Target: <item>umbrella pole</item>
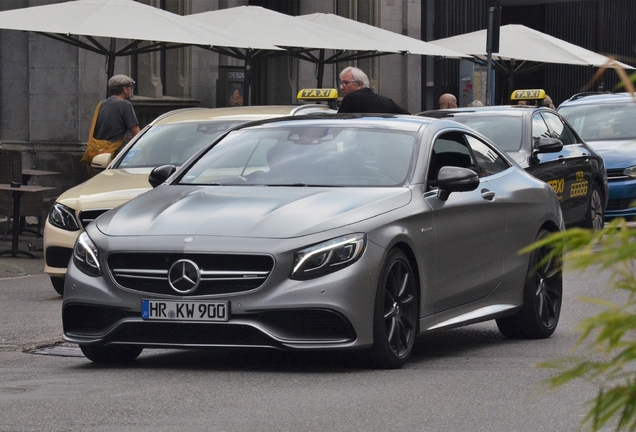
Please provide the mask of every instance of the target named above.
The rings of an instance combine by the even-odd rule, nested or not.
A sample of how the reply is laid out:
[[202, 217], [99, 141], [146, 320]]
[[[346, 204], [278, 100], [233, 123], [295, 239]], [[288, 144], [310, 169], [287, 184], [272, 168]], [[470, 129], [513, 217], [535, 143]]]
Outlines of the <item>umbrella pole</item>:
[[251, 70], [252, 64], [251, 59], [249, 53], [246, 52], [245, 64], [244, 85], [244, 96], [243, 94], [244, 101], [244, 105], [251, 106], [250, 99], [250, 92], [251, 74]]
[[[115, 51], [116, 49], [116, 38], [110, 38], [110, 49], [108, 54], [107, 69], [107, 82], [114, 75], [114, 71], [116, 55]], [[106, 93], [106, 97], [110, 96], [109, 95], [109, 90], [107, 84]]]
[[320, 49], [318, 64], [317, 81], [317, 88], [322, 88], [323, 83], [324, 71], [324, 61], [325, 51], [324, 49]]

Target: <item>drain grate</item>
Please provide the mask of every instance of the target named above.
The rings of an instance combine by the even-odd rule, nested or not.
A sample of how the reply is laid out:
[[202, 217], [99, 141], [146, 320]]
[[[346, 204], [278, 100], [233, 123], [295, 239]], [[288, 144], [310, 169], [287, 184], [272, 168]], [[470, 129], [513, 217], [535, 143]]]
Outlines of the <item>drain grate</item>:
[[42, 347], [28, 351], [29, 353], [43, 355], [49, 355], [65, 357], [85, 357], [79, 347], [75, 346], [63, 346], [55, 345], [53, 346]]

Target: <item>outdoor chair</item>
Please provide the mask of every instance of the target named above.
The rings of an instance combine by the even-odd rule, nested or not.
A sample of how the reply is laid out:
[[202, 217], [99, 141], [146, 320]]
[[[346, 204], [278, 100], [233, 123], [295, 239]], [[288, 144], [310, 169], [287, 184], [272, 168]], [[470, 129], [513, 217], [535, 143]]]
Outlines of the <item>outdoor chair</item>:
[[[4, 149], [0, 149], [0, 183], [10, 184], [14, 182], [22, 183], [22, 155], [20, 151]], [[35, 231], [23, 229], [20, 231], [26, 231], [33, 232], [37, 237], [41, 237], [41, 221], [44, 204], [44, 197], [43, 192], [35, 192], [23, 194], [20, 201], [20, 217], [32, 216], [37, 218], [37, 228]], [[7, 236], [13, 215], [13, 197], [11, 191], [0, 191], [0, 215], [7, 216], [7, 220], [3, 240], [7, 241]]]

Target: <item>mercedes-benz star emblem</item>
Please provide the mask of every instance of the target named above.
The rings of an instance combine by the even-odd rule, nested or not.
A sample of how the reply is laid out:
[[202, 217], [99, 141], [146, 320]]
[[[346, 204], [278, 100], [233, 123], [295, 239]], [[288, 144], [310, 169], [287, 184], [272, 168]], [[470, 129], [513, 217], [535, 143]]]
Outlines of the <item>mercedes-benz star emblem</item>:
[[170, 268], [168, 276], [168, 280], [171, 287], [179, 294], [185, 294], [192, 293], [198, 286], [201, 279], [200, 270], [196, 263], [190, 260], [183, 259], [175, 262]]

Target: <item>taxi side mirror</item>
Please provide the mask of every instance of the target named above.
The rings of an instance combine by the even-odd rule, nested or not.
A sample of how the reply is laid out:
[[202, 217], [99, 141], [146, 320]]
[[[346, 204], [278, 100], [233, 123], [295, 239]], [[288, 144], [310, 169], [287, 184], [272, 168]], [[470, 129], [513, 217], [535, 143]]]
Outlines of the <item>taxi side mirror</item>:
[[176, 171], [176, 167], [173, 165], [163, 165], [153, 169], [149, 175], [148, 181], [153, 188], [155, 188], [163, 183]]
[[563, 149], [563, 145], [562, 141], [556, 138], [545, 138], [543, 137], [536, 141], [535, 149], [535, 153], [554, 153], [559, 152]]
[[108, 153], [102, 153], [93, 157], [91, 161], [91, 167], [96, 170], [99, 171], [106, 169], [112, 160], [112, 154]]

